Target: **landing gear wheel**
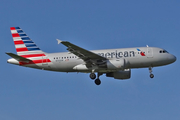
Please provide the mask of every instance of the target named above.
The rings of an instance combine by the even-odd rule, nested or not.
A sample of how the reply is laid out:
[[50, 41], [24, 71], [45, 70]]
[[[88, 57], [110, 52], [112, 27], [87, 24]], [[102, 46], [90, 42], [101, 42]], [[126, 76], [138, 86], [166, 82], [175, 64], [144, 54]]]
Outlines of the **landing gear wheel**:
[[96, 74], [95, 73], [91, 73], [90, 76], [90, 78], [94, 80], [96, 78]]
[[154, 75], [152, 74], [150, 74], [150, 78], [154, 78]]
[[101, 83], [100, 79], [96, 79], [95, 82], [96, 85], [100, 85]]
[[154, 75], [152, 73], [152, 67], [149, 67], [150, 78], [154, 78]]

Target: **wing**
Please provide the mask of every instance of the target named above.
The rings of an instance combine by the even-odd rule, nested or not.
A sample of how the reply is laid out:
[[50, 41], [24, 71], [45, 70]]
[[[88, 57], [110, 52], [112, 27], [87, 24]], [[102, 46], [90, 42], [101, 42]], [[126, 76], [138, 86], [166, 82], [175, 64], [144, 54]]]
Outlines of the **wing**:
[[61, 43], [67, 47], [68, 47], [67, 50], [72, 53], [74, 54], [85, 61], [87, 64], [96, 64], [96, 65], [101, 63], [104, 61], [102, 60], [107, 60], [106, 58], [99, 55], [90, 51], [86, 50], [71, 43], [67, 41], [62, 41], [57, 39], [59, 45]]

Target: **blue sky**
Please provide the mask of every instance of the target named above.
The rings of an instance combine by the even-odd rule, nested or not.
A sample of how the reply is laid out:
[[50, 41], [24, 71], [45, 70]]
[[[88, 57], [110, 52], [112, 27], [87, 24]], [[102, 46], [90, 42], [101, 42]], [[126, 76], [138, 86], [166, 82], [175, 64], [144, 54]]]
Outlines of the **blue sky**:
[[98, 49], [117, 48], [149, 46], [159, 47], [165, 49], [179, 58], [180, 20], [180, 2], [176, 0], [153, 0], [149, 1], [141, 0], [93, 0], [89, 1], [81, 0], [49, 0], [45, 1], [41, 0], [2, 0], [0, 6], [0, 12], [1, 34], [0, 38], [2, 42], [0, 52], [1, 59], [0, 64], [0, 117], [1, 120], [47, 120], [51, 119], [58, 120], [84, 119], [89, 120], [97, 120], [101, 119], [106, 120], [130, 120], [134, 119], [143, 120], [167, 120], [171, 119], [175, 120], [179, 120], [180, 116], [180, 99], [179, 60], [170, 65], [154, 68], [153, 71], [155, 78], [150, 80], [148, 69], [132, 69], [132, 79], [124, 81], [116, 80], [112, 78], [106, 78], [105, 75], [101, 76], [102, 83], [100, 86], [96, 86], [93, 81], [89, 78], [89, 74], [75, 73], [62, 73], [39, 70], [11, 65], [6, 62], [10, 57], [5, 54], [5, 52], [11, 52], [16, 53], [10, 31], [10, 27], [15, 26], [20, 26], [35, 43], [45, 52], [57, 52], [66, 51], [66, 47], [57, 44], [56, 38], [69, 41], [79, 46], [89, 50]]

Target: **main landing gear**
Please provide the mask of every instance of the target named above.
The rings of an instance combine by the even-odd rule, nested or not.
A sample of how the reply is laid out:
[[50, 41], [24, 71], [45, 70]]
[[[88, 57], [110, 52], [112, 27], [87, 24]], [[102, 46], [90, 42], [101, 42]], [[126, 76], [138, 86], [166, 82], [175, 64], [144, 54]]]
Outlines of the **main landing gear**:
[[92, 80], [94, 80], [96, 78], [96, 74], [94, 73], [92, 73], [89, 75]]
[[149, 67], [150, 78], [154, 78], [154, 74], [152, 74], [152, 67]]
[[[101, 77], [102, 73], [98, 73], [98, 76], [96, 80], [94, 81], [96, 85], [100, 85], [101, 83], [100, 79], [99, 78], [100, 75]], [[93, 81], [96, 77], [96, 74], [95, 73], [91, 73], [90, 76], [90, 77]]]

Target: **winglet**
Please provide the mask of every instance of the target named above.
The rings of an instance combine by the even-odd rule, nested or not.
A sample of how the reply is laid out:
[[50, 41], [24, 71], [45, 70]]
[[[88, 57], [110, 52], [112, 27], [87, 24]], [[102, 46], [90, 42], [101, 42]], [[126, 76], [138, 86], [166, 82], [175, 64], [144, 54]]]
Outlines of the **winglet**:
[[59, 42], [58, 43], [59, 45], [62, 41], [58, 39], [55, 39]]

